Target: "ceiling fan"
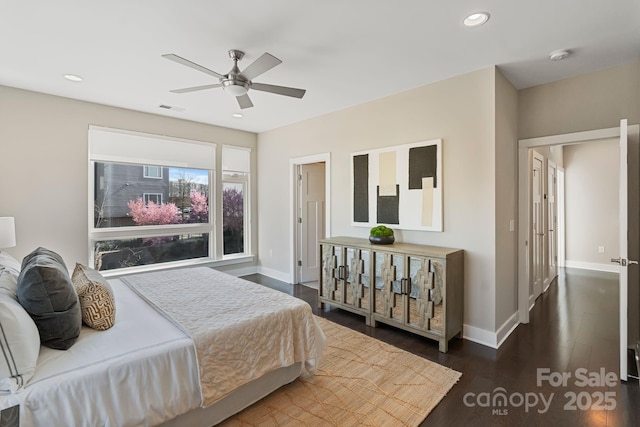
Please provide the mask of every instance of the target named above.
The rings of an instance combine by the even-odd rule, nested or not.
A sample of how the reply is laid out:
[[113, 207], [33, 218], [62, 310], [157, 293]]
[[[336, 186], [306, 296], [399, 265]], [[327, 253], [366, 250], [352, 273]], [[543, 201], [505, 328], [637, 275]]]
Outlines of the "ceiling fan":
[[265, 72], [283, 62], [269, 53], [264, 53], [257, 59], [242, 71], [240, 71], [237, 64], [244, 56], [244, 52], [237, 50], [230, 50], [228, 53], [234, 64], [232, 69], [226, 74], [220, 74], [207, 68], [174, 54], [167, 54], [161, 55], [165, 58], [218, 78], [219, 83], [172, 90], [169, 92], [176, 93], [184, 93], [222, 87], [224, 91], [229, 93], [236, 97], [238, 103], [241, 109], [253, 107], [253, 104], [247, 93], [250, 89], [298, 98], [302, 98], [306, 91], [302, 89], [252, 82], [252, 80]]

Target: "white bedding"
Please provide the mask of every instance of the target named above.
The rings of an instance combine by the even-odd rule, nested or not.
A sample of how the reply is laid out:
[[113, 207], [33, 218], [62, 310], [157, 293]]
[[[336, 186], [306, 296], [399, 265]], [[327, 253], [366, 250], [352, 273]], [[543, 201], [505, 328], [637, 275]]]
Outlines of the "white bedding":
[[0, 395], [0, 410], [20, 403], [20, 426], [144, 426], [155, 425], [200, 406], [199, 378], [194, 345], [188, 336], [152, 308], [146, 305], [125, 285], [118, 280], [110, 280], [116, 300], [116, 324], [108, 331], [96, 331], [83, 326], [79, 339], [69, 350], [63, 351], [42, 347], [35, 374], [22, 392], [11, 395]]
[[265, 287], [204, 267], [200, 267], [128, 276], [122, 279], [152, 305], [164, 312], [187, 332], [195, 342], [200, 370], [203, 406], [209, 406], [243, 385], [279, 368], [289, 366], [297, 362], [303, 362], [308, 372], [313, 372], [324, 347], [325, 338], [307, 303], [299, 299]]
[[[0, 396], [0, 410], [20, 404], [20, 426], [148, 426], [160, 424], [186, 413], [209, 414], [201, 409], [216, 401], [237, 403], [238, 410], [282, 384], [291, 381], [300, 369], [300, 361], [311, 371], [325, 344], [325, 338], [307, 303], [285, 294], [206, 268], [195, 268], [131, 276], [110, 281], [116, 301], [116, 323], [111, 329], [99, 332], [83, 326], [79, 339], [70, 349], [63, 351], [42, 347], [34, 376], [20, 393]], [[135, 292], [122, 281], [139, 282]], [[146, 287], [145, 297], [151, 305], [141, 300], [140, 293]], [[207, 288], [205, 298], [202, 287], [203, 282]]]

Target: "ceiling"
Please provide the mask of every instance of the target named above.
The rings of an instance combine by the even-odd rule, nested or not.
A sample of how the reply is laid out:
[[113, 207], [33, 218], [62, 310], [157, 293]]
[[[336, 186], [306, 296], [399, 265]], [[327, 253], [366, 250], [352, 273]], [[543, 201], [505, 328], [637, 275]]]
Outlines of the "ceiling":
[[[640, 59], [640, 0], [547, 0], [525, 1], [503, 0], [405, 0], [397, 2], [374, 0], [246, 0], [235, 3], [215, 0], [60, 0], [0, 0], [0, 85], [4, 85], [135, 110], [255, 132], [265, 131], [496, 64], [516, 88], [520, 89], [602, 69]], [[220, 88], [181, 94], [169, 93], [173, 89], [217, 83], [215, 78], [161, 57], [171, 52], [225, 75], [233, 65], [227, 53], [231, 49], [243, 50], [246, 57], [238, 64], [241, 70], [267, 51], [284, 62], [253, 81], [307, 89], [303, 100], [249, 90], [254, 107], [242, 111], [244, 118], [231, 117], [240, 110], [235, 99]], [[482, 10], [492, 15], [484, 26], [469, 29], [462, 26], [463, 17]], [[562, 61], [549, 61], [549, 52], [568, 48], [572, 54]], [[84, 80], [78, 84], [64, 79], [63, 74], [81, 75]], [[160, 104], [176, 107], [184, 111], [161, 109]]]

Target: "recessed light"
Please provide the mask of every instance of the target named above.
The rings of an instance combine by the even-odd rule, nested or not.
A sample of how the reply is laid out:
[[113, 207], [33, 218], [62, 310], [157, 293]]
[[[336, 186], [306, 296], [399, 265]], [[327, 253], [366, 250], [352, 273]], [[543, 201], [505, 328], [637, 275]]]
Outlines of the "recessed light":
[[478, 12], [468, 16], [463, 20], [463, 24], [467, 27], [477, 27], [482, 25], [489, 20], [490, 14], [486, 12]]
[[234, 113], [233, 112], [232, 117], [237, 118], [242, 118], [244, 117], [243, 114], [239, 113]]
[[71, 74], [65, 74], [63, 77], [68, 80], [74, 82], [79, 82], [83, 81], [83, 78], [77, 75]]

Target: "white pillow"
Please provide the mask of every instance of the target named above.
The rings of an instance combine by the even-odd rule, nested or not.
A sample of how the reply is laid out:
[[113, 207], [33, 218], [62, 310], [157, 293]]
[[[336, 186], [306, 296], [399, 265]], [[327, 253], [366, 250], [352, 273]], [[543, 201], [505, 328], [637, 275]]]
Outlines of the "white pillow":
[[22, 265], [10, 255], [8, 253], [0, 251], [0, 291], [17, 299], [16, 295], [17, 291], [17, 280]]
[[35, 371], [40, 348], [39, 332], [34, 322], [26, 311], [16, 300], [5, 294], [0, 292], [0, 346], [3, 350], [0, 354], [0, 392], [17, 392], [30, 380]]

